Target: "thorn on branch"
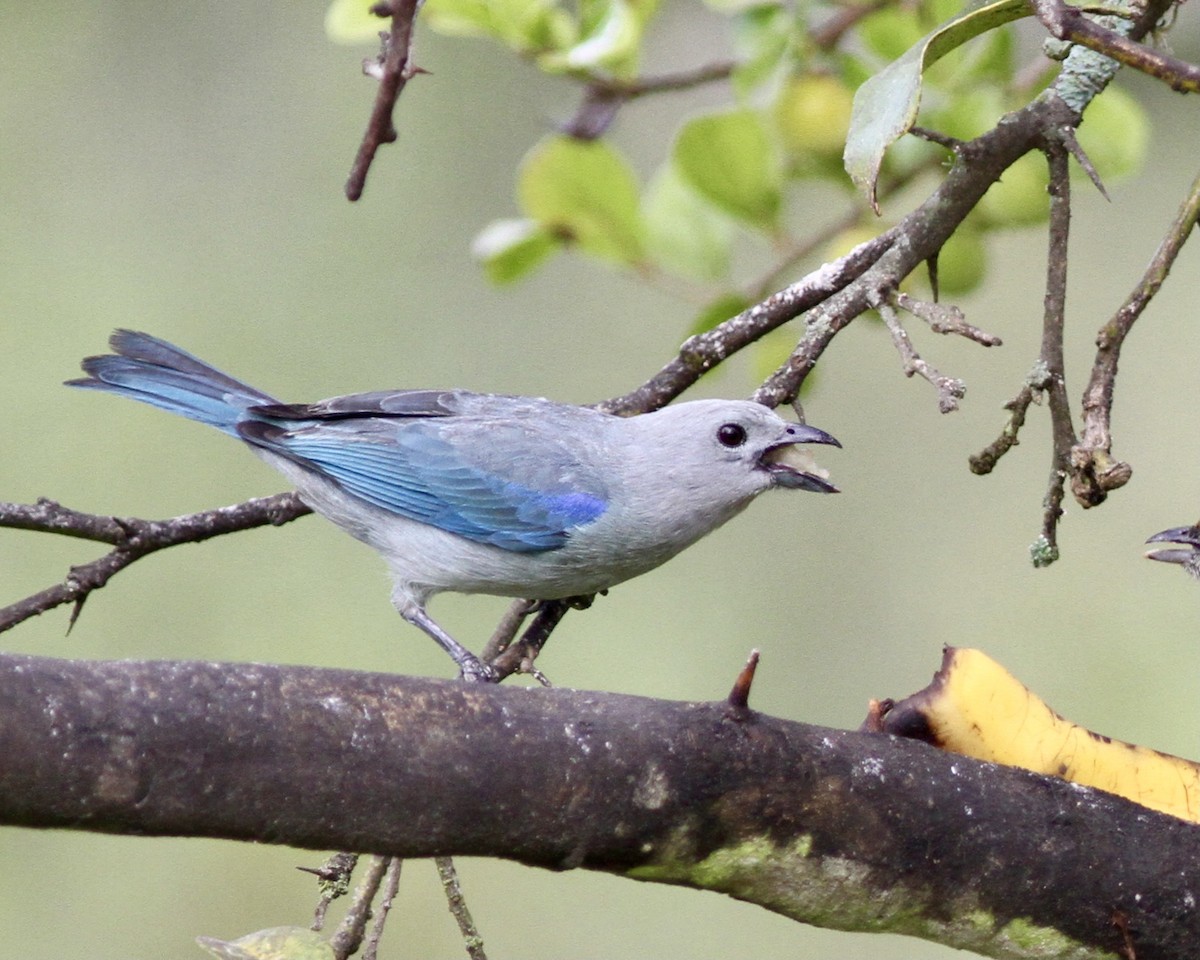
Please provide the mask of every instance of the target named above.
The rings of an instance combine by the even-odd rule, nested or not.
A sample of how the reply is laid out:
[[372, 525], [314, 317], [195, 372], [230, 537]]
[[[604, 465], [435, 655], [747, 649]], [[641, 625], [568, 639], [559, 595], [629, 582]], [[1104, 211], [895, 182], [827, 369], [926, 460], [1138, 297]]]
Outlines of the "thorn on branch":
[[1098, 172], [1086, 152], [1078, 141], [1075, 128], [1071, 127], [1065, 127], [1061, 131], [1062, 142], [1070, 153], [1074, 157], [1095, 187], [1105, 200], [1111, 202], [1111, 198], [1106, 189]]
[[884, 719], [895, 706], [895, 702], [892, 698], [877, 699], [873, 698], [869, 700], [867, 714], [859, 728], [860, 732], [871, 733], [885, 733]]
[[311, 927], [313, 931], [322, 931], [328, 909], [333, 900], [340, 898], [348, 893], [351, 876], [358, 860], [357, 853], [335, 853], [317, 868], [299, 866], [297, 870], [312, 874], [318, 878], [319, 898]]
[[730, 717], [736, 719], [742, 719], [749, 710], [749, 696], [760, 657], [758, 649], [754, 649], [750, 653], [747, 661], [735, 681], [727, 700]]
[[72, 606], [65, 635], [69, 636], [82, 611], [90, 592], [82, 592], [76, 598]]

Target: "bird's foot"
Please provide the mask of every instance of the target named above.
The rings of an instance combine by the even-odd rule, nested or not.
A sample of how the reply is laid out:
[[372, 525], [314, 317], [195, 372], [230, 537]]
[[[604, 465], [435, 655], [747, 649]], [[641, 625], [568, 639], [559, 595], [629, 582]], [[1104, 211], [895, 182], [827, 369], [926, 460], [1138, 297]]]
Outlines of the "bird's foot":
[[497, 683], [502, 679], [498, 671], [472, 654], [468, 654], [467, 656], [457, 660], [460, 671], [459, 679], [465, 682]]

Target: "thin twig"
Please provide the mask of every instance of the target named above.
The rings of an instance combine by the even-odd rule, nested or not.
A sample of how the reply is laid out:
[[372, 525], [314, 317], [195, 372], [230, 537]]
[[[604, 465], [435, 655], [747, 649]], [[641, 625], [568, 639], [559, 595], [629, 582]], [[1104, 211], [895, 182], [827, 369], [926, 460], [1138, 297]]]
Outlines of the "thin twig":
[[[793, 270], [797, 264], [844, 232], [861, 225], [868, 219], [874, 219], [864, 202], [860, 202], [840, 218], [822, 228], [814, 231], [785, 249], [780, 261], [772, 265], [762, 278], [750, 284], [745, 299], [755, 302], [763, 300], [772, 294]], [[892, 197], [925, 173], [943, 168], [943, 159], [939, 156], [931, 156], [927, 161], [910, 167], [898, 176], [890, 176], [877, 187], [877, 196], [882, 201]]]
[[1148, 47], [1089, 18], [1084, 11], [1057, 0], [1033, 0], [1034, 13], [1051, 34], [1058, 39], [1082, 45], [1113, 59], [1122, 64], [1163, 81], [1178, 92], [1200, 92], [1200, 67]]
[[1002, 456], [1019, 443], [1018, 434], [1025, 421], [1028, 408], [1032, 402], [1040, 402], [1049, 384], [1050, 374], [1039, 359], [1018, 394], [1003, 407], [1011, 412], [1008, 420], [998, 437], [979, 453], [968, 457], [969, 470], [976, 475], [986, 475], [993, 470]]
[[472, 960], [487, 960], [482, 938], [479, 933], [464, 898], [453, 861], [450, 857], [436, 857], [435, 862], [447, 900], [449, 909], [459, 928], [468, 957]]
[[399, 856], [390, 859], [382, 892], [374, 911], [373, 921], [363, 945], [363, 960], [376, 960], [379, 945], [389, 913], [398, 891], [403, 861]]
[[537, 605], [537, 612], [533, 621], [519, 640], [508, 647], [490, 663], [500, 679], [518, 672], [537, 674], [532, 665], [555, 628], [570, 609], [585, 609], [593, 599], [587, 596], [567, 599], [544, 601]]
[[485, 663], [491, 663], [502, 653], [507, 650], [526, 619], [538, 606], [537, 600], [515, 599], [498, 624], [480, 655], [481, 660]]
[[736, 67], [733, 61], [720, 61], [711, 64], [666, 75], [645, 77], [630, 81], [622, 81], [606, 77], [590, 76], [580, 105], [573, 116], [560, 127], [563, 133], [580, 140], [594, 140], [605, 134], [623, 105], [644, 96], [666, 92], [689, 90], [698, 86], [727, 79]]
[[379, 146], [397, 140], [397, 133], [392, 119], [395, 105], [409, 79], [419, 71], [412, 67], [410, 62], [415, 30], [415, 19], [423, 0], [384, 0], [371, 9], [379, 16], [391, 16], [391, 28], [383, 37], [383, 51], [378, 61], [364, 62], [364, 72], [379, 79], [376, 97], [369, 121], [345, 187], [345, 194], [350, 201], [356, 201], [361, 197], [369, 169]]
[[1160, 289], [1185, 243], [1192, 235], [1200, 218], [1200, 176], [1198, 174], [1141, 278], [1110, 320], [1098, 331], [1096, 339], [1097, 350], [1088, 384], [1083, 394], [1081, 438], [1071, 452], [1073, 494], [1085, 502], [1100, 502], [1108, 491], [1127, 483], [1132, 471], [1128, 464], [1112, 458], [1111, 414], [1118, 364], [1123, 345], [1133, 326]]
[[362, 944], [367, 926], [372, 914], [372, 903], [387, 873], [392, 858], [383, 856], [368, 857], [368, 866], [352, 896], [351, 903], [344, 918], [329, 942], [337, 960], [344, 960], [356, 952]]
[[33, 505], [0, 503], [0, 526], [58, 534], [112, 544], [114, 549], [98, 559], [72, 568], [64, 581], [0, 610], [0, 633], [60, 605], [75, 604], [72, 623], [90, 593], [104, 586], [114, 575], [147, 554], [184, 543], [198, 543], [227, 533], [269, 525], [281, 525], [311, 512], [295, 493], [286, 493], [165, 520], [148, 521], [136, 518], [119, 518], [84, 514], [43, 498]]
[[[828, 303], [834, 295], [862, 276], [894, 242], [901, 229], [897, 226], [858, 246], [842, 257], [823, 265], [803, 278], [708, 331], [691, 337], [681, 345], [677, 355], [654, 376], [631, 392], [599, 404], [598, 408], [621, 415], [631, 415], [659, 408], [677, 396], [709, 370], [764, 334], [811, 309]], [[756, 395], [757, 400], [774, 407], [793, 398], [782, 395], [772, 403]], [[819, 346], [822, 351], [827, 340]]]
[[347, 894], [352, 873], [357, 863], [359, 854], [340, 852], [332, 855], [318, 868], [299, 867], [302, 871], [314, 874], [318, 879], [319, 897], [311, 929], [315, 931], [323, 930], [328, 909], [333, 901]]
[[907, 331], [901, 322], [891, 296], [880, 296], [874, 306], [879, 312], [890, 334], [894, 345], [902, 360], [904, 373], [909, 377], [919, 375], [937, 388], [939, 409], [943, 414], [957, 410], [959, 401], [965, 396], [966, 386], [961, 379], [945, 376], [921, 357], [913, 345]]
[[919, 125], [915, 125], [909, 128], [908, 133], [918, 138], [943, 147], [953, 153], [957, 153], [962, 147], [965, 141]]
[[1047, 493], [1043, 503], [1042, 532], [1031, 549], [1034, 566], [1044, 566], [1058, 559], [1057, 529], [1062, 513], [1063, 488], [1069, 466], [1071, 450], [1076, 441], [1065, 384], [1064, 337], [1070, 215], [1070, 181], [1067, 149], [1059, 140], [1049, 140], [1046, 145], [1049, 175], [1050, 216], [1048, 232], [1047, 276], [1044, 300], [1043, 330], [1040, 359], [1047, 373], [1047, 395], [1053, 434], [1051, 466]]
[[986, 332], [966, 321], [961, 309], [955, 306], [929, 302], [915, 298], [900, 290], [895, 296], [895, 306], [926, 322], [933, 332], [945, 335], [954, 334], [965, 338], [986, 347], [1003, 345], [1000, 337]]

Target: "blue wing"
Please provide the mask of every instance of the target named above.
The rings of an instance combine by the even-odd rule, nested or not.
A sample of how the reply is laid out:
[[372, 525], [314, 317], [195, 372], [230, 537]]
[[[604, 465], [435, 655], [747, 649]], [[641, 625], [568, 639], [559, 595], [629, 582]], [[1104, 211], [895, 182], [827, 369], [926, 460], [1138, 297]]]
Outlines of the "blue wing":
[[[411, 420], [400, 422], [366, 418], [305, 424], [292, 429], [259, 420], [244, 421], [237, 428], [245, 440], [301, 464], [335, 482], [350, 494], [387, 511], [429, 524], [479, 542], [518, 552], [539, 552], [563, 547], [571, 530], [595, 521], [607, 508], [606, 492], [593, 471], [569, 453], [562, 441], [514, 421], [464, 424], [461, 420]], [[445, 424], [456, 421], [451, 432]]]

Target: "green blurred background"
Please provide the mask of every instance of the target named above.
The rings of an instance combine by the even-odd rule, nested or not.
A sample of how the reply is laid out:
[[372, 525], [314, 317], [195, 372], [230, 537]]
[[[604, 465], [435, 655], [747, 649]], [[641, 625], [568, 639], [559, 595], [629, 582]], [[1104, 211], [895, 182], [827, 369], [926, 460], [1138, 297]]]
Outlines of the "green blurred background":
[[[679, 345], [694, 308], [593, 264], [560, 257], [525, 284], [491, 289], [469, 257], [470, 238], [491, 217], [513, 214], [512, 170], [526, 148], [573, 109], [576, 93], [486, 44], [421, 35], [417, 60], [432, 73], [409, 86], [398, 112], [400, 143], [383, 149], [358, 206], [340, 193], [375, 91], [357, 68], [364, 52], [325, 41], [322, 4], [125, 4], [9, 6], [0, 40], [0, 392], [0, 499], [24, 502], [46, 495], [83, 510], [161, 518], [281, 490], [279, 478], [220, 434], [135, 404], [60, 387], [119, 324], [162, 335], [287, 400], [393, 386], [466, 386], [585, 402], [623, 392], [651, 375]], [[912, 330], [926, 359], [970, 385], [962, 412], [943, 418], [927, 383], [907, 380], [880, 327], [856, 323], [823, 358], [808, 417], [846, 445], [821, 456], [844, 491], [840, 496], [774, 495], [679, 559], [568, 618], [539, 663], [558, 684], [691, 700], [723, 696], [751, 646], [763, 650], [753, 705], [789, 719], [856, 726], [870, 697], [908, 694], [928, 681], [944, 643], [984, 647], [1067, 716], [1111, 735], [1194, 757], [1200, 673], [1195, 617], [1200, 588], [1140, 555], [1147, 534], [1195, 519], [1200, 501], [1194, 293], [1200, 264], [1192, 246], [1126, 348], [1115, 404], [1116, 455], [1134, 463], [1134, 481], [1091, 513], [1069, 504], [1058, 565], [1033, 571], [1026, 548], [1037, 532], [1049, 460], [1046, 411], [1035, 407], [1019, 446], [989, 479], [970, 476], [965, 458], [993, 438], [1038, 348], [1045, 238], [1036, 229], [995, 242], [989, 285], [964, 303], [972, 321], [1006, 339], [996, 350]], [[163, 554], [138, 564], [93, 598], [70, 637], [60, 610], [3, 636], [4, 648], [61, 657], [261, 660], [447, 676], [445, 657], [391, 610], [383, 566], [369, 551], [315, 518]], [[231, 938], [261, 927], [308, 922], [313, 885], [292, 867], [318, 861], [316, 853], [216, 842], [8, 830], [0, 831], [0, 943], [25, 960], [199, 958], [195, 934]], [[817, 931], [723, 897], [585, 874], [552, 874], [497, 862], [460, 863], [468, 898], [493, 958], [708, 957], [942, 957], [951, 951], [912, 940]], [[1083, 388], [1094, 332], [1133, 285], [1195, 171], [1194, 104], [1133, 78], [1156, 123], [1152, 163], [1138, 181], [1114, 187], [1111, 205], [1083, 187], [1077, 193], [1067, 360], [1074, 404]], [[429, 863], [409, 863], [383, 948], [387, 957], [463, 955]], [[41, 589], [99, 551], [79, 542], [0, 530], [0, 604]], [[688, 99], [669, 97], [628, 108], [613, 136], [646, 174], [657, 161]], [[676, 3], [664, 14], [657, 72], [722, 54], [720, 24]], [[459, 638], [484, 638], [504, 601], [444, 596], [434, 613]], [[740, 360], [690, 394], [744, 396], [754, 385]], [[1195, 35], [1172, 34], [1177, 54], [1196, 54]], [[812, 214], [825, 223], [841, 203]]]

